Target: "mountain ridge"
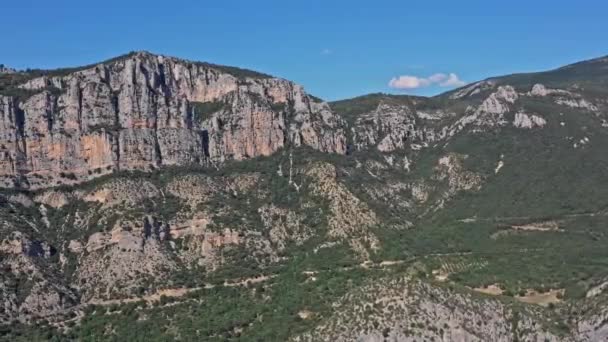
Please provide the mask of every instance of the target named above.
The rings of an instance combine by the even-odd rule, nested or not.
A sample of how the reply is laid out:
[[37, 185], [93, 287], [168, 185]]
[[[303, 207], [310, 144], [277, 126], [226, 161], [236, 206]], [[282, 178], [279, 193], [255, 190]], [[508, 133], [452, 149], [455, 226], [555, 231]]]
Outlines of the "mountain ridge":
[[10, 71], [20, 73], [33, 74], [33, 77], [42, 76], [49, 76], [85, 70], [89, 69], [101, 64], [109, 64], [130, 58], [136, 56], [145, 56], [150, 58], [163, 57], [179, 60], [186, 63], [195, 64], [206, 65], [210, 67], [214, 67], [219, 70], [223, 69], [236, 71], [240, 70], [253, 75], [257, 75], [262, 78], [276, 78], [276, 77], [263, 73], [248, 69], [232, 66], [217, 64], [209, 62], [180, 58], [156, 53], [146, 50], [134, 50], [126, 53], [97, 62], [73, 67], [64, 67], [44, 69], [42, 68], [27, 68], [23, 70], [11, 69], [7, 66], [4, 66]]
[[[115, 61], [119, 61], [137, 55], [145, 55], [150, 57], [159, 56], [180, 60], [187, 63], [199, 64], [220, 69], [224, 68], [228, 70], [232, 69], [236, 72], [241, 71], [264, 78], [282, 78], [261, 72], [255, 71], [251, 69], [208, 62], [192, 59], [186, 59], [157, 53], [147, 50], [134, 50], [129, 52], [97, 62], [74, 67], [65, 67], [44, 69], [38, 68], [28, 68], [24, 70], [11, 69], [9, 65], [3, 65], [7, 70], [11, 70], [12, 73], [31, 73], [38, 76], [51, 75], [58, 73], [81, 71], [82, 70], [94, 67], [100, 64], [107, 64]], [[380, 94], [400, 96], [427, 97], [440, 97], [445, 94], [454, 92], [464, 88], [471, 84], [490, 80], [512, 76], [529, 75], [536, 75], [544, 73], [548, 73], [592, 63], [600, 63], [608, 61], [608, 55], [604, 55], [570, 63], [565, 65], [543, 71], [533, 72], [519, 72], [498, 76], [492, 76], [479, 81], [475, 81], [463, 86], [434, 95], [430, 96], [387, 93], [379, 92], [375, 93], [363, 94], [348, 98], [334, 100], [329, 102], [345, 101], [350, 99], [372, 95]]]
[[[339, 152], [345, 150], [340, 135], [340, 124], [323, 104], [308, 96], [301, 87], [288, 81], [232, 67], [220, 67], [206, 63], [198, 63], [146, 53], [137, 52], [116, 58], [105, 64], [98, 64], [80, 69], [63, 69], [21, 81], [12, 88], [26, 95], [2, 96], [4, 148], [2, 162], [5, 187], [15, 181], [26, 186], [39, 180], [26, 175], [53, 172], [75, 175], [62, 179], [46, 179], [34, 187], [59, 181], [71, 183], [78, 178], [88, 178], [113, 169], [180, 163], [219, 163], [232, 158], [240, 159], [270, 153], [287, 143], [298, 145], [307, 144], [319, 149]], [[179, 155], [177, 160], [162, 160], [169, 150]], [[249, 143], [234, 144], [233, 139], [246, 139]], [[142, 145], [135, 150], [127, 149], [133, 143]], [[135, 158], [121, 166], [121, 159]], [[38, 153], [33, 160], [30, 153]]]
[[608, 273], [606, 269], [608, 233], [608, 154], [608, 118], [607, 75], [576, 66], [539, 78], [533, 75], [479, 81], [434, 98], [374, 94], [327, 104], [310, 96], [298, 85], [282, 79], [239, 78], [226, 72], [165, 57], [135, 54], [122, 60], [59, 76], [43, 76], [17, 84], [24, 96], [0, 96], [0, 166], [4, 179], [0, 200], [0, 340], [102, 340], [115, 339], [285, 341], [396, 341], [433, 340], [474, 341], [600, 341], [608, 338]]

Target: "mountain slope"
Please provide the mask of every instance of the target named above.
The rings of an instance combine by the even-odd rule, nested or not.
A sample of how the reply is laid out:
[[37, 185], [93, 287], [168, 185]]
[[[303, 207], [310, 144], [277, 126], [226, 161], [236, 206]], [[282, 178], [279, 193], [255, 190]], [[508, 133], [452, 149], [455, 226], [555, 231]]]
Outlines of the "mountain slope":
[[607, 243], [608, 165], [604, 148], [608, 142], [608, 92], [605, 57], [546, 72], [490, 78], [432, 98], [376, 94], [325, 104], [307, 95], [299, 85], [253, 72], [138, 52], [84, 68], [4, 74], [2, 112], [3, 186], [0, 205], [0, 262], [6, 271], [0, 286], [2, 337], [8, 340], [58, 339], [79, 340], [354, 340], [371, 341], [456, 340], [599, 341], [606, 337]]

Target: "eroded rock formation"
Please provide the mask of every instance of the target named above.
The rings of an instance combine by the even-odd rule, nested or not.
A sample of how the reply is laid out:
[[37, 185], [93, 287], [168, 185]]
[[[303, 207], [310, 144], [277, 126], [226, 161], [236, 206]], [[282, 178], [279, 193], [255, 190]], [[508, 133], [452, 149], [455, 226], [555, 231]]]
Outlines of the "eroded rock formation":
[[0, 96], [0, 178], [3, 186], [40, 187], [65, 183], [70, 184], [122, 169], [144, 170], [165, 165], [219, 164], [227, 160], [239, 160], [271, 154], [288, 145], [306, 145], [324, 152], [346, 153], [346, 142], [341, 119], [332, 112], [326, 103], [316, 101], [305, 93], [302, 87], [289, 81], [247, 71], [138, 52], [114, 60], [72, 72], [33, 78], [18, 87], [34, 95], [24, 98]]

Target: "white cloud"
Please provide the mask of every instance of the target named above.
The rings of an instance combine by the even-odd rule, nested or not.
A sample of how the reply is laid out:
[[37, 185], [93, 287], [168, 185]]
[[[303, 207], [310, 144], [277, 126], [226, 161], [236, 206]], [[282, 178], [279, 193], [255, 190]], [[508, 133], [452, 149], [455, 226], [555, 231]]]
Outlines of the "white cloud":
[[329, 55], [333, 53], [334, 52], [330, 49], [326, 48], [321, 51], [321, 55]]
[[445, 74], [441, 73], [437, 73], [432, 75], [427, 79], [432, 83], [440, 83], [447, 79], [447, 77]]
[[466, 84], [464, 81], [460, 80], [458, 76], [454, 73], [445, 74], [443, 73], [436, 73], [426, 78], [407, 75], [400, 76], [392, 78], [389, 82], [389, 87], [397, 89], [414, 89], [426, 87], [433, 85], [438, 85], [442, 87], [457, 87]]
[[389, 85], [390, 87], [400, 89], [413, 89], [417, 88], [426, 87], [430, 85], [430, 81], [427, 79], [414, 76], [409, 76], [401, 76], [390, 79]]
[[466, 84], [467, 83], [463, 81], [454, 73], [450, 73], [447, 78], [444, 81], [440, 82], [440, 86], [445, 87], [458, 87], [462, 86]]

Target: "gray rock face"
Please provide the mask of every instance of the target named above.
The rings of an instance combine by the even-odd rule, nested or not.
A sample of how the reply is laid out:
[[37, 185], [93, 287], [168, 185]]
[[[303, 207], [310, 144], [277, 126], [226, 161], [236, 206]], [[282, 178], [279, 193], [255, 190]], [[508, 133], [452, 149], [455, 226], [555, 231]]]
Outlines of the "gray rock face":
[[316, 102], [304, 92], [302, 87], [285, 80], [248, 74], [242, 75], [232, 69], [139, 52], [113, 61], [58, 76], [44, 76], [27, 81], [19, 87], [35, 94], [24, 100], [0, 95], [0, 178], [2, 187], [20, 186], [36, 188], [63, 183], [74, 183], [121, 169], [147, 169], [164, 165], [219, 164], [227, 160], [239, 160], [271, 154], [288, 145], [306, 145], [324, 152], [345, 153], [346, 143], [342, 120], [331, 112], [327, 104]]
[[333, 317], [324, 321], [313, 330], [292, 339], [294, 341], [347, 341], [373, 342], [389, 341], [400, 342], [429, 341], [457, 341], [461, 342], [476, 341], [569, 341], [570, 339], [556, 336], [550, 332], [539, 329], [539, 312], [529, 309], [518, 314], [498, 300], [487, 298], [476, 298], [466, 293], [458, 293], [405, 278], [400, 279], [387, 279], [361, 288], [356, 292], [351, 293], [334, 304], [335, 311]]
[[[11, 323], [16, 321], [27, 322], [33, 317], [45, 317], [74, 305], [77, 299], [72, 290], [56, 279], [48, 268], [42, 267], [40, 261], [50, 259], [53, 250], [50, 245], [42, 241], [33, 240], [21, 232], [14, 231], [0, 241], [0, 269], [2, 269], [2, 276], [0, 280], [0, 323]], [[6, 222], [2, 223], [6, 227]]]
[[385, 153], [407, 148], [415, 149], [422, 145], [429, 144], [445, 137], [448, 129], [439, 126], [443, 119], [451, 115], [441, 111], [430, 113], [417, 110], [413, 104], [401, 104], [397, 105], [384, 102], [380, 102], [377, 108], [360, 116], [351, 128], [353, 145], [355, 149], [362, 150], [375, 146], [378, 151]]

